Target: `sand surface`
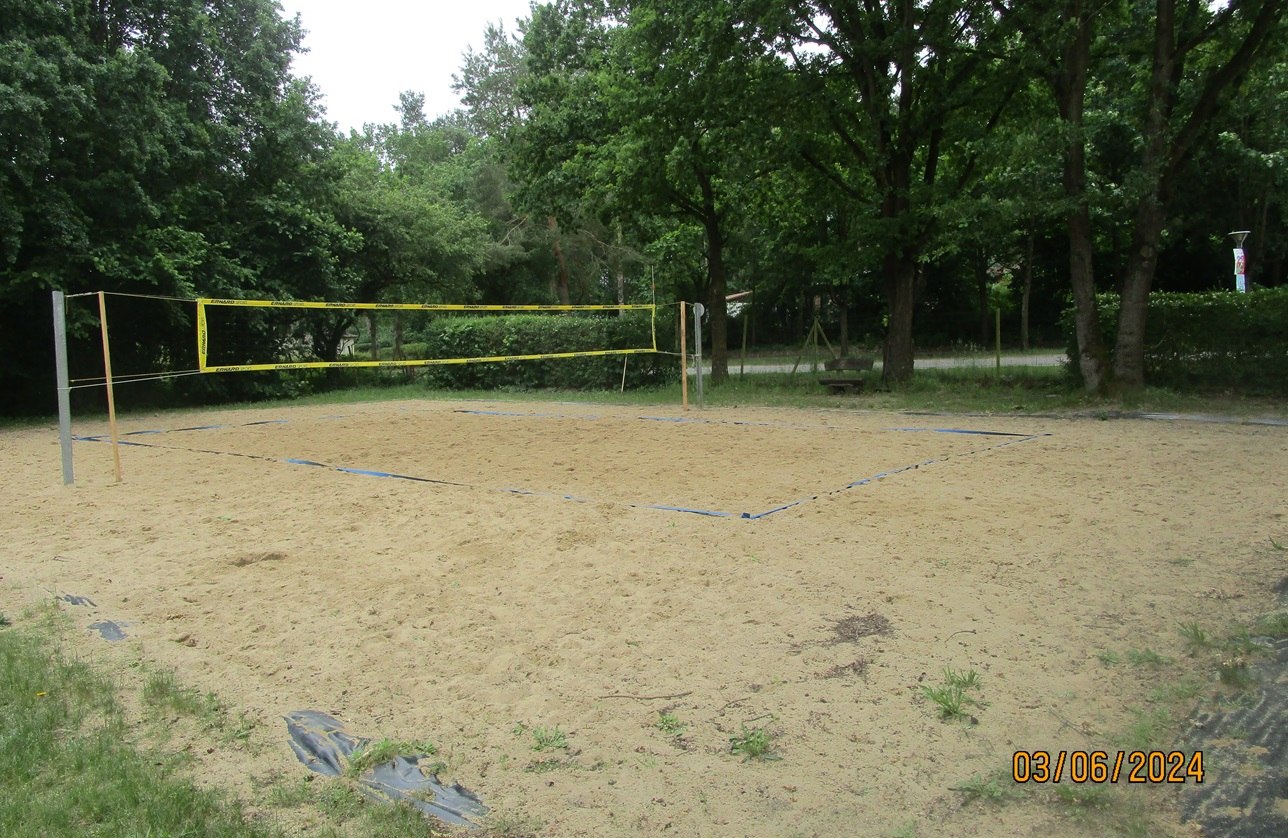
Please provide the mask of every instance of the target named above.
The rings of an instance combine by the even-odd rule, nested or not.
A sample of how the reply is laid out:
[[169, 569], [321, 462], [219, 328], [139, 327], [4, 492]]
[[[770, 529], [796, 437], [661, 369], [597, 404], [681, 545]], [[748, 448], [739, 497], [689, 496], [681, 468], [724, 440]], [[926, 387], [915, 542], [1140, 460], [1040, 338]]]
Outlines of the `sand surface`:
[[[128, 416], [121, 425], [135, 444], [121, 448], [125, 482], [114, 484], [110, 446], [97, 440], [76, 442], [76, 486], [60, 485], [56, 430], [47, 427], [0, 431], [0, 611], [15, 617], [28, 606], [70, 593], [94, 605], [63, 602], [78, 652], [128, 676], [131, 664], [174, 670], [182, 683], [210, 692], [255, 723], [249, 743], [196, 749], [192, 772], [202, 782], [228, 787], [271, 818], [258, 787], [268, 778], [307, 774], [288, 748], [283, 713], [309, 708], [334, 714], [356, 735], [436, 742], [451, 777], [477, 793], [498, 817], [553, 836], [1095, 835], [1101, 830], [1040, 793], [1002, 806], [966, 800], [955, 786], [1009, 772], [1013, 750], [1112, 748], [1169, 674], [1168, 666], [1105, 665], [1103, 653], [1147, 649], [1180, 662], [1187, 655], [1177, 624], [1198, 621], [1216, 635], [1271, 610], [1286, 560], [1269, 541], [1288, 542], [1288, 428], [1169, 421], [914, 416], [841, 411], [597, 407], [557, 404], [414, 401], [392, 403]], [[945, 667], [980, 675], [972, 721], [942, 721], [921, 688], [941, 684]], [[1132, 788], [1159, 834], [1195, 835], [1178, 817], [1183, 785]], [[749, 762], [730, 752], [730, 739], [759, 728], [772, 737], [775, 760]], [[536, 727], [564, 731], [567, 750], [533, 751]], [[103, 619], [125, 626], [126, 639], [110, 644], [87, 626]], [[657, 728], [662, 711], [685, 725], [678, 737]], [[103, 423], [82, 422], [77, 434], [106, 434]], [[308, 817], [285, 824], [307, 834]]]

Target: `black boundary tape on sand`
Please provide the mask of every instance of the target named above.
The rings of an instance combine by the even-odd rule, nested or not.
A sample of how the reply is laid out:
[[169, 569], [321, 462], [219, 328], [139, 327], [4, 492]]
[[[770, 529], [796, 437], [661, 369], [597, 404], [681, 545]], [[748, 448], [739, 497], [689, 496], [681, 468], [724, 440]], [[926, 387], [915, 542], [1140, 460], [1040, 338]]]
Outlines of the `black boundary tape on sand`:
[[[872, 484], [886, 478], [962, 456], [970, 456], [1052, 435], [1048, 433], [1029, 434], [971, 429], [941, 428], [887, 428], [887, 432], [919, 432], [1007, 438], [1005, 442], [887, 470], [874, 475], [853, 481], [840, 488], [781, 503], [761, 512], [733, 512], [661, 503], [614, 502], [628, 507], [691, 514], [706, 517], [760, 520], [818, 499]], [[580, 503], [597, 502], [593, 499], [563, 493], [517, 488], [503, 488], [347, 466], [339, 466], [296, 457], [284, 458], [210, 449], [168, 445], [122, 439], [119, 444], [136, 447], [176, 450], [322, 468], [349, 474], [539, 497], [549, 497]], [[218, 424], [166, 430], [162, 429], [134, 431], [121, 436], [143, 436], [252, 426], [285, 424], [289, 420], [266, 420], [235, 425]], [[495, 416], [528, 416], [536, 418], [583, 418], [553, 414], [522, 414], [496, 411], [459, 410], [455, 413]], [[639, 416], [640, 421], [662, 421], [746, 425], [751, 423], [683, 417], [667, 418]], [[81, 442], [109, 442], [107, 435], [83, 435], [72, 437]]]

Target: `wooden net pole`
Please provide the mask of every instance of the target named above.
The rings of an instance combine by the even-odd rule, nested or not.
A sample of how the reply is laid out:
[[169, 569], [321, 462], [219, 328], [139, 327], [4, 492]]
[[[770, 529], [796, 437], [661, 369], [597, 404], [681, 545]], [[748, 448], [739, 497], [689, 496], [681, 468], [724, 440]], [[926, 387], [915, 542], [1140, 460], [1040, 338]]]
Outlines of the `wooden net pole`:
[[114, 462], [115, 478], [116, 482], [122, 482], [122, 469], [119, 448], [119, 438], [115, 407], [114, 392], [107, 318], [104, 291], [98, 291], [98, 296], [107, 399], [109, 416], [109, 424]]
[[680, 301], [680, 355], [682, 391], [682, 409], [688, 410], [687, 350], [686, 307], [685, 301]]

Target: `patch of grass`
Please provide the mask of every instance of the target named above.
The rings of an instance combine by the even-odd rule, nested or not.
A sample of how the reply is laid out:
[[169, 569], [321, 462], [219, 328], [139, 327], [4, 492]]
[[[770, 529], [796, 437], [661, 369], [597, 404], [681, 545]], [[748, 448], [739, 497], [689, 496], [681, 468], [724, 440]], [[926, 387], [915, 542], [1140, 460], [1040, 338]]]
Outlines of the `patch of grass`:
[[317, 786], [314, 781], [315, 775], [310, 773], [293, 780], [288, 780], [284, 777], [280, 777], [267, 784], [267, 793], [266, 798], [268, 805], [277, 808], [294, 808], [313, 803], [317, 790]]
[[179, 683], [173, 670], [151, 672], [146, 681], [141, 694], [145, 710], [156, 718], [171, 713], [197, 720], [207, 730], [217, 732], [224, 741], [247, 741], [259, 722], [248, 714], [242, 713], [235, 717], [213, 692], [202, 693]]
[[1239, 628], [1228, 635], [1222, 645], [1222, 649], [1231, 656], [1251, 657], [1266, 652], [1266, 647], [1256, 639], [1248, 628]]
[[569, 746], [565, 733], [557, 727], [548, 728], [537, 726], [532, 729], [532, 735], [534, 742], [532, 750], [542, 752], [557, 750], [567, 750]]
[[896, 828], [894, 832], [890, 833], [891, 838], [918, 838], [919, 834], [918, 828], [916, 820], [911, 820]]
[[959, 673], [949, 667], [944, 669], [944, 684], [937, 686], [923, 685], [921, 694], [937, 706], [940, 718], [947, 720], [969, 717], [968, 707], [985, 707], [983, 703], [968, 695], [968, 691], [980, 688], [980, 677], [974, 669]]
[[1245, 690], [1253, 685], [1254, 679], [1250, 671], [1247, 657], [1240, 654], [1234, 654], [1222, 658], [1218, 664], [1218, 676], [1221, 683], [1237, 690]]
[[1204, 691], [1206, 685], [1202, 679], [1196, 677], [1188, 676], [1173, 680], [1169, 680], [1149, 693], [1149, 701], [1156, 703], [1169, 703], [1194, 699]]
[[548, 758], [528, 764], [523, 770], [527, 773], [546, 773], [568, 769], [572, 769], [578, 767], [575, 763], [569, 760], [560, 758]]
[[1127, 661], [1133, 666], [1139, 667], [1158, 668], [1172, 664], [1173, 660], [1159, 654], [1150, 649], [1146, 648], [1141, 650], [1129, 650], [1127, 653]]
[[1254, 630], [1255, 635], [1275, 639], [1282, 639], [1288, 636], [1288, 611], [1281, 611], [1273, 614], [1265, 615], [1256, 623]]
[[1066, 805], [1084, 808], [1105, 808], [1109, 802], [1109, 789], [1106, 785], [1090, 783], [1081, 784], [1061, 783], [1052, 786], [1056, 799]]
[[1122, 662], [1122, 656], [1114, 650], [1103, 650], [1096, 655], [1098, 659], [1104, 666], [1111, 667], [1116, 666]]
[[142, 697], [145, 707], [152, 712], [167, 710], [181, 715], [199, 718], [209, 723], [217, 717], [222, 708], [216, 696], [212, 693], [202, 694], [194, 689], [182, 686], [178, 681], [174, 670], [152, 672], [145, 683], [142, 693]]
[[1156, 708], [1148, 711], [1133, 710], [1133, 721], [1121, 735], [1114, 738], [1114, 745], [1125, 750], [1154, 750], [1167, 743], [1173, 731], [1173, 721], [1170, 713], [1165, 708]]
[[775, 752], [773, 744], [774, 735], [762, 727], [750, 728], [743, 724], [739, 735], [730, 738], [730, 753], [743, 755], [744, 761], [755, 760], [764, 761], [781, 759], [780, 755]]
[[1179, 557], [1177, 558], [1169, 559], [1167, 563], [1181, 567], [1187, 567], [1193, 564], [1194, 559], [1186, 557]]
[[997, 772], [991, 776], [976, 775], [951, 789], [962, 794], [964, 803], [969, 803], [977, 800], [994, 803], [1000, 803], [1016, 795], [1016, 785], [1009, 769]]
[[[434, 755], [438, 751], [432, 743], [425, 741], [403, 741], [384, 738], [366, 743], [359, 746], [349, 758], [345, 774], [350, 777], [357, 777], [373, 767], [392, 761], [399, 756], [409, 757], [413, 756], [420, 757]], [[442, 768], [436, 768], [443, 763], [435, 763], [425, 768], [432, 773], [436, 773]]]
[[4, 628], [10, 626], [11, 622], [9, 618], [2, 612], [0, 612], [0, 628]]
[[272, 836], [271, 829], [247, 821], [238, 805], [214, 791], [200, 789], [174, 775], [166, 755], [142, 755], [130, 745], [131, 731], [117, 700], [112, 681], [87, 663], [66, 657], [57, 646], [57, 635], [47, 623], [23, 630], [0, 632], [0, 726], [7, 742], [21, 744], [0, 749], [0, 833], [18, 838], [52, 835], [107, 835]]
[[682, 735], [687, 728], [687, 723], [680, 720], [677, 716], [672, 713], [664, 711], [660, 711], [658, 720], [655, 724], [656, 728], [669, 736], [678, 737]]
[[1192, 656], [1203, 650], [1212, 647], [1212, 639], [1204, 629], [1197, 622], [1181, 623], [1178, 629], [1185, 642], [1188, 652]]

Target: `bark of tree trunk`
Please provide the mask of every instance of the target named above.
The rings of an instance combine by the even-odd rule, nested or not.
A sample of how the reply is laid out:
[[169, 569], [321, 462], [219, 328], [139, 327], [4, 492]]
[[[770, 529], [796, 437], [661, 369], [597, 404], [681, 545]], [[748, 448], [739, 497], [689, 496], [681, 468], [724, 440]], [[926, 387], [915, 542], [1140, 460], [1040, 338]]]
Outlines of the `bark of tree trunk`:
[[555, 284], [555, 289], [560, 305], [571, 305], [569, 286], [569, 274], [564, 254], [562, 250], [558, 225], [556, 218], [552, 215], [548, 217], [547, 225], [551, 235], [553, 251], [557, 265]]
[[1074, 298], [1077, 361], [1087, 392], [1103, 393], [1108, 383], [1108, 359], [1100, 329], [1099, 315], [1095, 297], [1094, 248], [1086, 183], [1086, 153], [1083, 126], [1084, 103], [1092, 37], [1093, 15], [1082, 0], [1069, 0], [1064, 11], [1064, 20], [1076, 26], [1073, 37], [1063, 46], [1060, 65], [1049, 79], [1066, 134], [1063, 156], [1063, 188], [1070, 207], [1065, 219], [1069, 238], [1070, 282]]
[[1030, 347], [1030, 308], [1033, 272], [1033, 265], [1035, 246], [1035, 235], [1031, 230], [1028, 236], [1021, 292], [1021, 347], [1023, 351], [1028, 351]]
[[367, 316], [370, 339], [370, 360], [376, 361], [380, 360], [380, 352], [377, 323], [375, 312], [371, 311]]
[[901, 383], [910, 380], [913, 374], [914, 349], [913, 340], [913, 320], [916, 292], [916, 264], [899, 254], [887, 257], [885, 274], [887, 278], [887, 298], [889, 309], [889, 319], [883, 357], [883, 383]]
[[847, 298], [842, 294], [837, 301], [839, 311], [840, 329], [839, 351], [840, 357], [845, 358], [849, 357], [850, 343], [849, 337], [848, 314], [849, 307]]
[[729, 377], [727, 328], [728, 322], [725, 297], [727, 293], [726, 268], [723, 258], [723, 234], [721, 222], [721, 215], [716, 206], [714, 188], [709, 174], [699, 168], [696, 173], [703, 200], [702, 205], [702, 220], [707, 241], [708, 265], [708, 283], [707, 306], [710, 319], [711, 355], [711, 378], [713, 383], [725, 382]]

